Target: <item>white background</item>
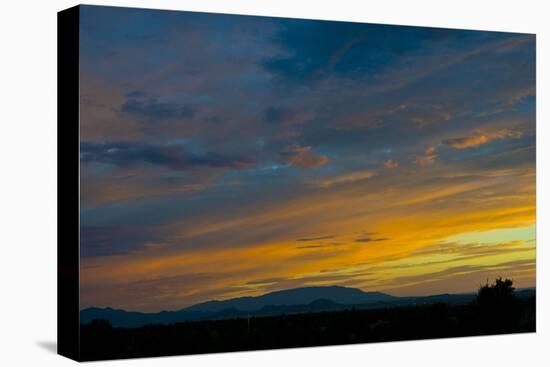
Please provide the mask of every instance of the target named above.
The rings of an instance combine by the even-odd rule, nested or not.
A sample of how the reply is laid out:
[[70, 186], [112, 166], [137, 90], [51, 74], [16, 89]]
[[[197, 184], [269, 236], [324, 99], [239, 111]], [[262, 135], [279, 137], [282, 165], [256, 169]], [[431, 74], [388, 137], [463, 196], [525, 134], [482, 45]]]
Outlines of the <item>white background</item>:
[[[56, 12], [77, 4], [72, 1], [52, 0], [35, 2], [10, 0], [3, 2], [0, 25], [0, 94], [0, 321], [0, 366], [64, 366], [76, 363], [55, 354], [56, 328], [56, 21]], [[537, 286], [537, 334], [466, 338], [412, 342], [384, 343], [337, 347], [330, 347], [103, 362], [95, 364], [102, 366], [156, 365], [161, 366], [299, 366], [307, 365], [324, 366], [346, 365], [371, 366], [403, 365], [442, 366], [548, 366], [550, 341], [548, 275], [549, 179], [548, 165], [544, 168], [549, 151], [550, 140], [547, 122], [550, 60], [549, 53], [549, 22], [544, 0], [530, 1], [447, 0], [377, 0], [341, 0], [323, 3], [318, 0], [219, 0], [135, 1], [92, 1], [93, 4], [102, 4], [324, 19], [537, 33], [537, 207], [538, 263]]]

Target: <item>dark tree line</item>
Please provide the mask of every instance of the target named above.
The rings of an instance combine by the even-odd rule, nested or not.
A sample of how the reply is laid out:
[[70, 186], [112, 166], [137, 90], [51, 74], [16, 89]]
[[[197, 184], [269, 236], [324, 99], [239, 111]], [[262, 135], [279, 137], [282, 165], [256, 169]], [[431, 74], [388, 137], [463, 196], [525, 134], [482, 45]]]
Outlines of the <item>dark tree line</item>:
[[475, 301], [469, 304], [452, 306], [445, 303], [363, 310], [355, 309], [336, 311], [221, 320], [186, 322], [167, 325], [152, 325], [136, 328], [113, 328], [107, 320], [94, 320], [91, 324], [81, 326], [81, 357], [85, 360], [107, 359], [252, 350], [406, 340], [527, 332], [535, 332], [535, 298], [524, 300], [515, 297], [512, 280], [498, 278], [494, 283], [481, 286]]

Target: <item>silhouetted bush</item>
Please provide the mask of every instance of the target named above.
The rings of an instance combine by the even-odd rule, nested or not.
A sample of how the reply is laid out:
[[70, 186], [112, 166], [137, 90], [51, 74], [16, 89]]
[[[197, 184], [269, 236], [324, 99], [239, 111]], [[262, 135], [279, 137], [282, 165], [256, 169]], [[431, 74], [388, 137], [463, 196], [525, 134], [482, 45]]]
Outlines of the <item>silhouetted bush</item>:
[[514, 293], [513, 281], [509, 279], [503, 279], [499, 277], [491, 284], [487, 283], [479, 288], [476, 304], [476, 312], [479, 326], [489, 332], [502, 332], [515, 327], [520, 319], [521, 311], [519, 301]]

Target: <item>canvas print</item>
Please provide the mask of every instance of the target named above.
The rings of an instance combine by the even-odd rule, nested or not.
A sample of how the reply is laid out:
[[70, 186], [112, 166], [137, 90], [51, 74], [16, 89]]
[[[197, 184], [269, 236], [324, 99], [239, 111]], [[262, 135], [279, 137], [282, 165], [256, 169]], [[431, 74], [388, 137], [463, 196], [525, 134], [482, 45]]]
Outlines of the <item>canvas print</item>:
[[191, 354], [529, 332], [535, 332], [536, 247], [535, 144], [535, 35], [529, 34], [127, 8], [84, 6], [78, 7], [79, 119], [79, 360], [91, 360]]

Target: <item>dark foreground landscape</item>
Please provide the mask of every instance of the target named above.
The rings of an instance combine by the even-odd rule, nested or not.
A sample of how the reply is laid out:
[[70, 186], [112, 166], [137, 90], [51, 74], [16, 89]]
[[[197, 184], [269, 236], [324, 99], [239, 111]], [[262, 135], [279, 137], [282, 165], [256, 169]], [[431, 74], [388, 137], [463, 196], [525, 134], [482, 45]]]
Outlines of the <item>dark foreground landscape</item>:
[[[352, 308], [342, 310], [246, 317], [215, 320], [191, 321], [135, 327], [113, 327], [109, 320], [95, 319], [81, 326], [81, 360], [113, 359], [254, 350], [407, 340], [531, 332], [535, 331], [536, 310], [534, 290], [515, 293], [510, 283], [498, 282], [482, 287], [473, 300], [465, 304], [444, 303], [436, 299], [434, 303], [400, 305], [371, 309]], [[316, 301], [316, 307], [335, 307], [330, 302]]]

